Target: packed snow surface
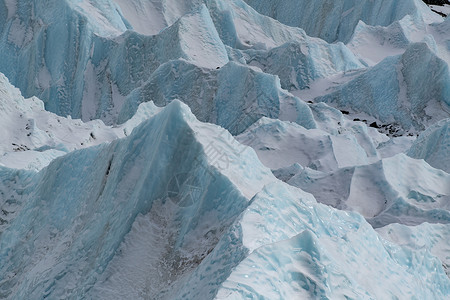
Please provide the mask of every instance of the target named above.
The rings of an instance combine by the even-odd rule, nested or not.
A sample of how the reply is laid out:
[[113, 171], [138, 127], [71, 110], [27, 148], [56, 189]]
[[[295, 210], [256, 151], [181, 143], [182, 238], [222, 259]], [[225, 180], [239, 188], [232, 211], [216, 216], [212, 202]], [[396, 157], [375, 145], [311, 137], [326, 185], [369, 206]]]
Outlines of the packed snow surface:
[[267, 0], [0, 0], [0, 219], [0, 299], [444, 299], [450, 299], [450, 18], [442, 18], [449, 6], [429, 6], [418, 0], [271, 1]]

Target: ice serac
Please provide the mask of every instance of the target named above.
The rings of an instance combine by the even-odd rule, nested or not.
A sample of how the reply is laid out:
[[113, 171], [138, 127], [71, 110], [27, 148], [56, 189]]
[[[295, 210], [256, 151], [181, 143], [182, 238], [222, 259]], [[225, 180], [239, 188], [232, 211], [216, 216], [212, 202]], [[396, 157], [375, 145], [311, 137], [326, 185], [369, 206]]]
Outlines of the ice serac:
[[153, 35], [158, 33], [165, 28], [173, 24], [182, 16], [190, 12], [192, 8], [201, 3], [201, 0], [186, 0], [182, 1], [172, 0], [160, 0], [156, 1], [154, 0], [150, 1], [146, 0], [112, 0], [119, 5], [124, 16], [132, 27], [132, 29], [141, 34], [148, 35]]
[[82, 78], [94, 41], [117, 36], [125, 31], [127, 27], [116, 5], [109, 1], [27, 1], [19, 0], [9, 2], [6, 16], [0, 20], [3, 29], [0, 33], [0, 47], [3, 57], [0, 63], [0, 70], [19, 88], [26, 97], [38, 96], [47, 102], [51, 99], [55, 99], [51, 111], [66, 115], [73, 111], [78, 111], [84, 84], [78, 78]]
[[125, 123], [115, 127], [107, 126], [100, 120], [94, 120], [85, 123], [78, 119], [65, 118], [44, 110], [44, 104], [40, 99], [33, 97], [26, 99], [22, 96], [19, 90], [11, 85], [6, 77], [0, 73], [0, 134], [2, 138], [0, 142], [0, 165], [11, 168], [35, 170], [40, 170], [57, 157], [78, 149], [89, 147], [114, 140], [130, 134], [135, 127], [144, 120], [156, 114], [160, 109], [151, 102], [144, 103], [139, 106], [135, 115]]
[[257, 13], [240, 0], [232, 0], [219, 2], [214, 0], [205, 1], [210, 9], [211, 15], [221, 38], [224, 43], [242, 56], [244, 63], [259, 67], [265, 72], [280, 76], [281, 84], [284, 89], [299, 89], [307, 87], [310, 81], [340, 72], [363, 67], [362, 65], [349, 49], [341, 43], [329, 44], [320, 39], [312, 38], [306, 35], [303, 29], [286, 26], [272, 19]]
[[[175, 287], [168, 296], [172, 299], [191, 299], [204, 298], [227, 299], [259, 298], [284, 299], [307, 298], [388, 298], [409, 295], [413, 296], [438, 298], [447, 296], [449, 283], [440, 261], [425, 251], [409, 251], [381, 240], [371, 226], [358, 214], [342, 212], [315, 202], [311, 195], [282, 183], [274, 183], [267, 186], [253, 198], [250, 206], [238, 219], [210, 254], [180, 287]], [[423, 273], [436, 268], [437, 273], [423, 279]]]
[[398, 224], [391, 224], [376, 230], [383, 238], [393, 243], [412, 250], [423, 249], [428, 249], [431, 253], [433, 255], [440, 259], [447, 274], [450, 278], [450, 224], [436, 224], [424, 223], [416, 226], [409, 226]]
[[417, 139], [413, 144], [407, 153], [411, 157], [419, 159], [423, 159], [428, 162], [432, 166], [450, 173], [450, 119], [445, 119], [439, 122], [438, 122], [419, 135]]
[[[160, 277], [167, 280], [147, 287], [159, 290], [169, 288], [169, 283], [194, 267], [209, 253], [224, 231], [248, 205], [248, 200], [266, 184], [276, 180], [269, 170], [261, 165], [253, 151], [239, 145], [228, 132], [216, 126], [198, 122], [186, 106], [175, 100], [160, 113], [136, 128], [129, 137], [96, 147], [80, 150], [54, 160], [47, 168], [29, 177], [26, 192], [21, 188], [12, 189], [18, 196], [9, 198], [9, 202], [18, 201], [21, 205], [14, 218], [8, 221], [8, 228], [1, 234], [0, 243], [1, 295], [12, 298], [67, 297], [83, 298], [107, 267], [139, 214], [149, 217], [155, 228], [148, 234], [159, 235], [165, 242], [161, 249], [172, 248], [170, 252], [162, 251], [161, 256], [148, 266], [149, 271], [163, 268], [166, 273]], [[170, 222], [163, 224], [153, 217], [166, 209], [170, 214]], [[10, 172], [2, 167], [2, 172], [11, 177]], [[227, 153], [226, 159], [216, 156]], [[183, 263], [184, 268], [179, 268], [179, 263]], [[174, 264], [172, 269], [166, 264]]]
[[409, 225], [416, 225], [424, 222], [437, 223], [450, 223], [449, 207], [450, 187], [450, 175], [441, 170], [433, 168], [422, 160], [413, 159], [403, 154], [399, 154], [369, 165], [344, 168], [331, 172], [326, 173], [306, 169], [291, 178], [288, 183], [313, 194], [318, 201], [340, 209], [356, 211], [363, 215], [374, 227], [381, 227], [391, 223], [397, 223]]
[[426, 43], [414, 43], [409, 46], [404, 54], [387, 58], [375, 66], [348, 82], [338, 87], [332, 92], [324, 96], [317, 97], [314, 101], [332, 103], [340, 108], [352, 111], [364, 112], [385, 124], [396, 124], [406, 131], [419, 132], [435, 122], [448, 117], [450, 113], [450, 76], [448, 64], [436, 56]]
[[297, 163], [304, 167], [308, 167], [316, 170], [325, 171], [329, 171], [344, 167], [358, 165], [363, 165], [378, 160], [378, 155], [373, 142], [367, 133], [367, 128], [364, 124], [360, 125], [352, 124], [345, 124], [342, 118], [342, 126], [338, 128], [339, 133], [331, 134], [325, 131], [318, 129], [307, 129], [297, 124], [278, 120], [273, 120], [266, 118], [262, 118], [247, 130], [243, 133], [236, 137], [238, 141], [252, 147], [256, 152], [260, 160], [268, 167], [272, 169], [285, 168]]
[[406, 0], [402, 1], [388, 0], [381, 0], [377, 1], [367, 0], [339, 0], [335, 1], [323, 0], [318, 1], [300, 0], [301, 1], [294, 0], [282, 1], [280, 3], [268, 0], [243, 0], [247, 3], [261, 13], [271, 17], [287, 25], [301, 28], [305, 30], [308, 35], [312, 36], [319, 37], [329, 42], [341, 41], [346, 43], [350, 40], [355, 28], [360, 20], [370, 25], [376, 25], [387, 26], [395, 21], [402, 19], [405, 15], [411, 15], [417, 18], [422, 18], [429, 23], [443, 20], [438, 16], [433, 14], [423, 2], [419, 0]]
[[394, 22], [387, 27], [379, 26], [370, 26], [361, 21], [359, 22], [351, 39], [347, 45], [359, 58], [369, 65], [379, 64], [385, 57], [402, 54], [406, 50], [411, 43], [426, 42], [433, 51], [439, 54], [438, 48], [434, 37], [430, 34], [425, 22], [410, 15], [408, 15], [399, 20]]
[[364, 67], [349, 49], [341, 43], [333, 44], [328, 44], [318, 39], [313, 39], [308, 37], [301, 41], [292, 41], [267, 51], [257, 50], [250, 50], [244, 51], [244, 57], [249, 57], [245, 60], [248, 64], [260, 67], [264, 72], [280, 76], [281, 85], [284, 89], [291, 90], [295, 90], [309, 88], [309, 84], [316, 79], [330, 76], [338, 73], [360, 68]]
[[[115, 34], [100, 31], [96, 28], [117, 28], [103, 24], [109, 19], [102, 15], [108, 13], [108, 9], [116, 6], [110, 1], [83, 1], [79, 2], [55, 1], [50, 3], [21, 1], [17, 2], [19, 12], [0, 21], [3, 25], [3, 30], [0, 34], [0, 47], [5, 59], [0, 60], [0, 69], [26, 97], [37, 96], [44, 101], [48, 110], [64, 116], [68, 115], [85, 120], [100, 118], [109, 123], [114, 123], [126, 95], [149, 77], [159, 65], [172, 59], [183, 58], [203, 66], [216, 67], [225, 64], [228, 60], [227, 54], [205, 6], [201, 5], [156, 36], [144, 36], [134, 32], [126, 31], [126, 27]], [[82, 12], [93, 11], [94, 16], [86, 17]], [[115, 12], [119, 17], [118, 8]]]
[[263, 116], [293, 121], [307, 128], [312, 128], [316, 126], [310, 109], [304, 102], [281, 89], [279, 81], [277, 77], [247, 66], [232, 61], [220, 68], [211, 70], [199, 67], [184, 60], [174, 60], [160, 66], [152, 75], [148, 81], [130, 94], [118, 118], [119, 122], [125, 121], [133, 115], [139, 104], [152, 99], [159, 106], [163, 106], [173, 100], [178, 99], [188, 104], [198, 119], [205, 122], [215, 123], [227, 129], [233, 134], [239, 134]]
[[80, 120], [74, 120], [61, 117], [44, 110], [44, 103], [36, 97], [26, 99], [21, 95], [20, 91], [12, 86], [4, 75], [0, 73], [0, 134], [2, 138], [0, 145], [0, 165], [14, 168], [38, 170], [44, 167], [53, 159], [76, 149], [92, 146], [124, 136], [123, 132], [119, 129], [113, 129], [106, 126], [101, 121], [97, 120], [84, 123]]

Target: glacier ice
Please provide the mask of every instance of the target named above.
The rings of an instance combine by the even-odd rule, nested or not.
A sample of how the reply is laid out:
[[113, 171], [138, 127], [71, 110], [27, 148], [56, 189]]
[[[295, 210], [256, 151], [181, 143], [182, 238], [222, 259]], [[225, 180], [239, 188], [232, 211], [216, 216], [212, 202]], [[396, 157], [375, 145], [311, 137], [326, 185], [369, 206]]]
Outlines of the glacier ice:
[[[281, 183], [273, 183], [255, 196], [251, 204], [234, 225], [232, 230], [222, 238], [217, 247], [202, 263], [191, 278], [182, 287], [183, 294], [178, 298], [196, 298], [202, 295], [214, 295], [214, 289], [220, 285], [215, 299], [272, 298], [316, 298], [325, 297], [378, 298], [417, 294], [418, 297], [444, 297], [448, 294], [446, 286], [440, 293], [441, 286], [438, 282], [447, 280], [440, 261], [434, 258], [422, 258], [425, 253], [405, 251], [380, 239], [369, 225], [357, 214], [341, 212], [317, 203], [307, 194]], [[430, 268], [436, 268], [435, 278], [424, 279], [437, 284], [430, 290], [419, 288], [415, 291], [399, 288], [398, 282], [418, 284], [422, 286], [423, 282], [416, 281], [415, 276], [422, 278], [420, 271]], [[364, 273], [368, 270], [376, 272], [378, 277], [366, 280]], [[391, 264], [404, 266], [391, 271], [400, 272], [394, 275], [384, 268], [390, 268]], [[223, 283], [215, 281], [224, 272], [231, 272]], [[413, 267], [408, 261], [422, 261]], [[193, 291], [188, 287], [200, 287], [200, 291]], [[389, 277], [391, 281], [385, 284], [383, 278]], [[380, 263], [384, 265], [383, 270], [377, 270]], [[352, 241], [356, 244], [349, 247]], [[271, 213], [266, 213], [269, 208]]]
[[[272, 174], [258, 162], [256, 155], [248, 149], [237, 147], [229, 133], [211, 125], [198, 123], [186, 107], [175, 100], [161, 112], [135, 129], [129, 137], [96, 147], [80, 150], [54, 160], [49, 166], [33, 176], [25, 189], [16, 200], [22, 204], [6, 231], [2, 232], [0, 243], [2, 295], [22, 298], [37, 297], [44, 295], [58, 298], [73, 295], [81, 298], [104, 270], [139, 213], [147, 214], [155, 203], [171, 201], [178, 209], [173, 216], [173, 226], [180, 226], [175, 236], [166, 237], [179, 246], [172, 254], [183, 259], [183, 248], [197, 245], [195, 239], [212, 231], [212, 241], [229, 225], [246, 206], [250, 198], [267, 183], [275, 180]], [[193, 190], [189, 184], [173, 186], [172, 175], [193, 177], [196, 181]], [[209, 153], [211, 141], [218, 152], [234, 153], [235, 157], [227, 156], [228, 161], [217, 160], [216, 153]], [[195, 265], [196, 257], [187, 257], [187, 267]], [[211, 212], [216, 218], [208, 218], [201, 223], [207, 212]], [[26, 239], [22, 239], [31, 232], [35, 232]], [[92, 257], [81, 262], [81, 257]], [[161, 157], [160, 152], [166, 153], [166, 157]], [[91, 256], [92, 251], [99, 255]]]
[[183, 60], [174, 60], [160, 66], [143, 86], [137, 89], [130, 94], [119, 116], [119, 122], [123, 122], [131, 117], [140, 103], [152, 98], [156, 105], [163, 106], [175, 99], [179, 99], [190, 106], [193, 112], [199, 120], [217, 124], [227, 129], [233, 134], [240, 134], [262, 116], [294, 121], [308, 128], [316, 127], [310, 108], [304, 102], [281, 89], [279, 79], [274, 76], [232, 61], [221, 68], [213, 70], [206, 70]]
[[[271, 74], [278, 75], [280, 79], [282, 87], [287, 90], [308, 88], [310, 83], [319, 78], [323, 78], [341, 72], [362, 68], [363, 66], [350, 50], [342, 44], [327, 44], [318, 40], [308, 39], [304, 43], [294, 42], [287, 43], [268, 51], [258, 50], [246, 50], [243, 54], [248, 64], [258, 66], [265, 72]], [[326, 60], [322, 59], [325, 57], [329, 58]]]
[[407, 15], [411, 15], [417, 18], [423, 18], [429, 22], [443, 20], [431, 12], [421, 0], [406, 0], [402, 1], [382, 0], [377, 1], [367, 0], [347, 0], [331, 1], [323, 0], [319, 1], [297, 0], [290, 0], [277, 3], [267, 0], [246, 0], [244, 1], [263, 14], [272, 17], [287, 25], [303, 28], [308, 35], [319, 37], [329, 42], [339, 41], [346, 42], [350, 39], [357, 24], [361, 20], [367, 24], [376, 25], [387, 26]]
[[8, 0], [0, 2], [0, 177], [0, 298], [12, 299], [336, 299], [448, 299], [450, 295], [449, 263], [450, 181], [448, 155], [450, 24], [418, 0], [394, 1], [390, 0], [282, 1], [224, 0]]
[[266, 118], [263, 118], [237, 137], [237, 141], [252, 147], [256, 152], [261, 162], [272, 169], [285, 168], [297, 163], [303, 166], [322, 171], [329, 171], [348, 166], [364, 165], [379, 159], [373, 140], [366, 134], [367, 128], [364, 124], [360, 125], [352, 124], [346, 127], [345, 126], [339, 127], [340, 133], [331, 134], [319, 129], [307, 129], [294, 123], [285, 122]]
[[[226, 51], [215, 30], [206, 8], [202, 6], [190, 15], [185, 16], [157, 36], [144, 36], [128, 30], [114, 38], [107, 38], [96, 33], [91, 27], [91, 22], [82, 18], [73, 9], [65, 7], [65, 1], [56, 1], [51, 10], [39, 2], [35, 4], [26, 3], [29, 8], [21, 10], [21, 15], [0, 22], [6, 25], [1, 36], [0, 48], [5, 57], [0, 63], [0, 69], [25, 96], [35, 95], [44, 100], [47, 109], [63, 116], [68, 115], [86, 120], [100, 117], [109, 123], [113, 122], [123, 103], [123, 98], [143, 81], [161, 64], [172, 59], [181, 58], [193, 61], [202, 66], [220, 66], [228, 61]], [[8, 36], [17, 36], [13, 23], [27, 23], [36, 18], [34, 32], [24, 35], [30, 40], [20, 44], [10, 40]], [[200, 36], [192, 34], [191, 28], [204, 29]], [[59, 15], [57, 19], [50, 19], [53, 14]], [[30, 78], [20, 75], [26, 71]], [[58, 10], [66, 11], [65, 15], [59, 13]], [[197, 45], [198, 48], [192, 48], [192, 44]], [[137, 51], [145, 47], [146, 51]], [[30, 16], [32, 10], [34, 15]]]
[[450, 76], [448, 64], [433, 53], [426, 43], [415, 43], [410, 45], [402, 55], [388, 57], [378, 64], [364, 72], [348, 82], [338, 87], [327, 95], [317, 97], [314, 101], [332, 103], [343, 109], [363, 112], [379, 120], [382, 124], [391, 123], [397, 124], [405, 131], [417, 132], [424, 129], [432, 123], [448, 117], [450, 110]]
[[397, 223], [411, 225], [417, 225], [423, 222], [442, 223], [450, 223], [449, 205], [450, 189], [450, 175], [441, 170], [433, 168], [424, 161], [413, 159], [403, 154], [399, 154], [392, 157], [384, 159], [372, 164], [343, 168], [330, 172], [323, 172], [307, 169], [302, 170], [290, 179], [288, 183], [313, 194], [318, 201], [340, 209], [346, 209], [359, 212], [375, 227], [381, 227], [391, 223]]
[[[154, 35], [143, 35], [133, 30], [116, 5], [109, 1], [58, 1], [50, 5], [50, 10], [43, 4], [19, 0], [17, 5], [26, 7], [18, 14], [4, 15], [0, 22], [3, 26], [0, 36], [0, 49], [6, 58], [0, 62], [0, 69], [25, 96], [37, 96], [44, 101], [46, 109], [63, 116], [70, 115], [83, 121], [99, 118], [109, 125], [115, 123], [125, 115], [121, 110], [129, 110], [131, 93], [153, 77], [160, 76], [163, 71], [170, 70], [157, 68], [172, 60], [183, 59], [197, 66], [213, 70], [226, 64], [229, 59], [225, 45], [237, 52], [254, 49], [263, 51], [243, 54], [251, 61], [266, 65], [265, 71], [282, 77], [282, 88], [289, 88], [292, 84], [298, 88], [306, 86], [310, 81], [341, 71], [363, 66], [344, 45], [331, 45], [319, 40], [307, 37], [303, 30], [286, 26], [258, 14], [241, 1], [233, 0], [218, 2], [212, 0], [181, 3], [162, 1], [162, 12], [168, 26], [163, 28]], [[299, 57], [308, 62], [306, 69], [298, 65], [293, 68], [294, 75], [284, 78], [284, 71], [266, 60], [271, 53], [278, 55], [282, 61], [295, 60]], [[151, 5], [136, 0], [128, 4], [127, 8]], [[312, 55], [307, 58], [295, 52], [304, 48]], [[25, 34], [20, 32], [29, 22], [34, 23]], [[103, 23], [111, 31], [103, 32], [98, 29]], [[85, 17], [89, 8], [97, 13]], [[298, 40], [303, 44], [292, 44], [292, 40]], [[178, 98], [182, 99], [188, 96], [180, 94]], [[146, 13], [144, 8], [143, 16], [150, 18]], [[108, 15], [106, 21], [102, 14]], [[51, 18], [56, 13], [58, 18]], [[30, 74], [24, 78], [23, 73]], [[294, 45], [295, 51], [290, 51]], [[266, 52], [275, 47], [272, 52]]]
[[[105, 298], [124, 297], [197, 298], [201, 295], [220, 298], [224, 295], [285, 295], [348, 295], [370, 297], [385, 295], [414, 294], [413, 285], [425, 270], [436, 270], [430, 278], [421, 282], [420, 295], [424, 297], [441, 297], [448, 292], [450, 283], [439, 260], [420, 250], [408, 251], [379, 239], [370, 225], [358, 214], [339, 211], [316, 202], [312, 195], [280, 182], [261, 164], [253, 151], [241, 145], [222, 128], [197, 121], [187, 107], [178, 101], [172, 101], [166, 108], [135, 129], [130, 136], [110, 143], [76, 151], [55, 160], [38, 173], [1, 168], [2, 183], [12, 185], [4, 191], [14, 191], [1, 206], [13, 212], [3, 225], [0, 242], [2, 295], [9, 297], [32, 298], [41, 295], [52, 298], [81, 297]], [[267, 262], [286, 261], [276, 268], [287, 288], [261, 291], [236, 286], [235, 282], [253, 278], [272, 281], [273, 273], [267, 273]], [[362, 276], [343, 272], [358, 264], [361, 274], [371, 271], [379, 281], [361, 281]], [[227, 161], [218, 161], [216, 153], [210, 150], [211, 145], [220, 153], [227, 153]], [[392, 284], [382, 291], [375, 288], [389, 277]], [[346, 258], [338, 267], [329, 264], [346, 252]], [[317, 255], [312, 270], [307, 263], [311, 255]], [[334, 282], [343, 278], [348, 283], [340, 289]], [[323, 268], [332, 270], [329, 277], [321, 276]], [[404, 283], [401, 291], [395, 288], [397, 280]], [[389, 274], [394, 271], [402, 273], [393, 279]], [[369, 257], [375, 261], [371, 264], [362, 264]], [[354, 243], [361, 245], [354, 252]], [[375, 271], [372, 264], [381, 266]], [[150, 271], [160, 269], [158, 275]], [[289, 257], [294, 265], [290, 268]]]
[[450, 158], [449, 154], [450, 150], [450, 119], [445, 119], [433, 125], [421, 134], [418, 138], [412, 145], [407, 154], [413, 158], [422, 159], [426, 161], [432, 166], [443, 170], [450, 173]]
[[450, 230], [450, 224], [437, 224], [423, 223], [416, 226], [408, 226], [400, 224], [391, 224], [376, 230], [383, 238], [391, 242], [413, 250], [420, 249], [426, 249], [431, 252], [431, 254], [440, 259], [447, 274], [450, 275], [450, 258], [448, 254], [450, 250], [449, 238]]

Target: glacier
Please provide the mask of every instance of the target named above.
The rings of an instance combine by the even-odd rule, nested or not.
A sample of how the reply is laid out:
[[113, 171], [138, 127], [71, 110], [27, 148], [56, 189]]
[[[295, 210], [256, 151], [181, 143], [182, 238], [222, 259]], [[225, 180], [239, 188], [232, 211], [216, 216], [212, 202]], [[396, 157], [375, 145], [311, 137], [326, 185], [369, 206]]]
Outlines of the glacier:
[[450, 295], [450, 163], [449, 159], [450, 85], [450, 17], [443, 18], [440, 9], [417, 0], [254, 1], [250, 0], [0, 0], [0, 229], [0, 299], [448, 299]]
[[407, 153], [410, 157], [423, 159], [436, 168], [441, 169], [447, 172], [450, 172], [450, 159], [448, 155], [450, 146], [450, 128], [449, 130], [450, 119], [445, 119], [438, 122], [423, 132], [413, 144]]
[[[432, 14], [422, 1], [418, 0], [408, 0], [399, 2], [390, 0], [375, 1], [367, 0], [359, 1], [355, 0], [335, 1], [330, 1], [322, 0], [313, 2], [305, 0], [296, 1], [292, 0], [284, 1], [280, 4], [272, 2], [268, 0], [246, 0], [244, 1], [263, 14], [272, 17], [287, 25], [297, 27], [303, 28], [309, 35], [319, 37], [329, 42], [339, 41], [348, 42], [352, 35], [359, 21], [372, 25], [388, 26], [392, 23], [401, 19], [407, 15], [430, 22], [442, 20], [439, 16]], [[333, 18], [329, 18], [328, 15], [333, 15]]]
[[[23, 173], [3, 168], [4, 178], [18, 177], [15, 190], [21, 192], [14, 196], [15, 212], [2, 231], [1, 245], [2, 295], [17, 298], [46, 296], [52, 298], [80, 297], [109, 298], [132, 296], [138, 297], [140, 292], [152, 297], [183, 298], [217, 293], [218, 299], [229, 294], [249, 294], [248, 288], [238, 288], [233, 282], [238, 278], [275, 278], [264, 273], [266, 261], [278, 258], [272, 256], [278, 247], [289, 248], [296, 267], [292, 269], [284, 263], [275, 269], [288, 279], [297, 274], [309, 274], [294, 280], [300, 285], [296, 288], [268, 291], [266, 295], [330, 295], [326, 287], [334, 281], [349, 280], [352, 288], [332, 291], [333, 295], [346, 294], [356, 297], [376, 297], [380, 291], [376, 287], [380, 283], [359, 281], [353, 272], [345, 275], [335, 266], [326, 263], [347, 252], [343, 271], [347, 265], [363, 265], [357, 261], [366, 257], [383, 261], [381, 270], [375, 272], [370, 264], [364, 264], [380, 277], [390, 278], [391, 284], [383, 293], [395, 295], [416, 293], [410, 290], [399, 291], [385, 266], [404, 270], [397, 280], [416, 282], [421, 273], [430, 268], [440, 270], [422, 284], [421, 297], [441, 297], [448, 291], [450, 283], [438, 259], [431, 255], [413, 265], [406, 262], [427, 254], [407, 251], [379, 239], [374, 230], [361, 215], [342, 212], [316, 202], [313, 196], [279, 181], [260, 163], [252, 150], [236, 148], [237, 142], [222, 128], [198, 122], [188, 108], [174, 100], [165, 109], [137, 127], [130, 136], [111, 143], [76, 151], [55, 160], [39, 173]], [[142, 256], [133, 257], [130, 248], [140, 242], [154, 250], [141, 271], [134, 271], [136, 263], [141, 263]], [[212, 139], [217, 150], [228, 154], [229, 162], [217, 161], [208, 149]], [[322, 276], [323, 268], [332, 268], [330, 279]], [[242, 275], [249, 263], [256, 274]], [[157, 277], [151, 271], [165, 266]], [[368, 240], [376, 243], [363, 251]], [[354, 250], [354, 243], [361, 245], [360, 251]], [[206, 275], [212, 281], [200, 283]], [[170, 176], [177, 175], [176, 186]], [[129, 272], [130, 276], [125, 280], [121, 277]], [[313, 260], [320, 265], [308, 266]], [[150, 240], [142, 240], [142, 235], [148, 236]], [[82, 180], [75, 174], [85, 174]], [[228, 256], [221, 251], [232, 251]], [[317, 287], [312, 290], [304, 284]]]
[[[258, 14], [239, 1], [216, 2], [212, 1], [192, 1], [191, 5], [184, 3], [166, 3], [164, 13], [172, 15], [170, 25], [151, 35], [144, 35], [133, 30], [130, 24], [125, 20], [118, 7], [111, 1], [56, 1], [47, 8], [47, 4], [19, 0], [14, 7], [25, 6], [17, 12], [3, 15], [0, 49], [6, 58], [0, 62], [0, 70], [26, 97], [37, 96], [44, 101], [46, 109], [63, 116], [70, 115], [85, 121], [99, 118], [108, 124], [123, 122], [131, 106], [136, 106], [130, 93], [164, 71], [168, 75], [169, 69], [159, 67], [174, 60], [185, 60], [198, 67], [214, 70], [226, 64], [230, 57], [248, 56], [248, 60], [267, 64], [267, 54], [256, 52], [245, 54], [240, 50], [256, 49], [269, 51], [276, 47], [282, 47], [275, 51], [281, 55], [280, 59], [295, 59], [300, 54], [282, 49], [290, 49], [293, 40], [302, 41], [296, 49], [304, 48], [313, 54], [307, 58], [309, 67], [305, 69], [298, 66], [293, 70], [296, 78], [282, 79], [282, 86], [292, 84], [301, 87], [310, 81], [338, 72], [360, 67], [360, 63], [344, 45], [331, 45], [319, 40], [310, 39], [302, 29], [285, 26]], [[243, 30], [244, 22], [251, 22], [252, 31], [257, 32], [250, 35]], [[284, 71], [268, 65], [270, 72], [276, 75]], [[34, 24], [29, 34], [23, 30], [30, 22]], [[86, 16], [86, 10], [90, 7], [98, 13]], [[175, 12], [187, 11], [177, 18]], [[52, 18], [53, 14], [59, 15], [57, 19]], [[135, 6], [145, 5], [133, 2]], [[180, 94], [178, 98], [189, 96]], [[28, 77], [20, 76], [27, 72]]]
[[[450, 113], [450, 77], [448, 63], [436, 56], [426, 43], [415, 43], [410, 45], [402, 55], [388, 57], [378, 64], [340, 86], [330, 93], [316, 98], [316, 102], [335, 103], [338, 107], [348, 110], [357, 110], [375, 118], [381, 124], [396, 124], [406, 132], [416, 132], [425, 128], [435, 122], [448, 117]], [[430, 68], [434, 71], [429, 73]]]

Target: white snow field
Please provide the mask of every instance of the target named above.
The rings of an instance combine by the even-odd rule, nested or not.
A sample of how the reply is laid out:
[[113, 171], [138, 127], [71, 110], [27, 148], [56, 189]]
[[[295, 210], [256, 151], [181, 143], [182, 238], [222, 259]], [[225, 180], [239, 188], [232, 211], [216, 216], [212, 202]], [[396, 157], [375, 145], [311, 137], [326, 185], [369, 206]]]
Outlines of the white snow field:
[[336, 0], [332, 1], [214, 0], [0, 0], [0, 299], [434, 299], [450, 300], [450, 18], [443, 18], [449, 6], [429, 6], [418, 0]]

